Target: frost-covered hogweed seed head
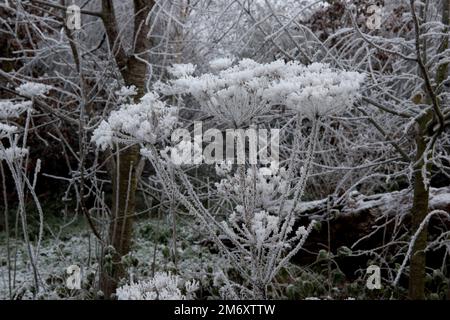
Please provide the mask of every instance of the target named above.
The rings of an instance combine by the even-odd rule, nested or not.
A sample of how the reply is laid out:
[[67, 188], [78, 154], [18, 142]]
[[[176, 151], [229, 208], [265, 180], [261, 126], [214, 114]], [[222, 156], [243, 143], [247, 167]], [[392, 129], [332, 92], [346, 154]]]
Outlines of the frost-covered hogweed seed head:
[[113, 111], [110, 115], [107, 121], [102, 121], [97, 129], [93, 132], [92, 140], [96, 145], [104, 150], [109, 146], [111, 147], [114, 143], [134, 143], [138, 142], [154, 144], [161, 139], [169, 136], [177, 122], [177, 108], [168, 106], [160, 100], [157, 94], [152, 93], [148, 93], [136, 104], [125, 104], [121, 106], [119, 110]]
[[195, 72], [196, 66], [190, 63], [186, 64], [175, 64], [170, 67], [168, 67], [168, 71], [173, 77], [177, 78], [189, 76], [193, 74]]
[[229, 58], [218, 58], [209, 62], [209, 64], [210, 68], [214, 71], [219, 71], [230, 67], [233, 63], [233, 59]]
[[0, 119], [7, 119], [14, 118], [18, 117], [29, 108], [31, 107], [31, 101], [26, 101], [16, 102], [9, 100], [0, 100]]
[[283, 61], [277, 61], [267, 64], [260, 64], [250, 59], [245, 59], [240, 61], [237, 65], [225, 69], [216, 74], [207, 73], [197, 77], [191, 76], [184, 76], [171, 81], [166, 85], [159, 84], [159, 89], [166, 94], [190, 94], [196, 99], [203, 111], [209, 114], [219, 121], [227, 124], [232, 127], [240, 127], [253, 118], [266, 112], [270, 106], [265, 93], [272, 81], [276, 79], [288, 69]]
[[121, 102], [125, 102], [130, 99], [137, 95], [137, 90], [136, 86], [132, 85], [130, 86], [124, 86], [119, 89], [121, 90], [117, 90], [115, 93], [118, 97], [118, 101]]
[[279, 217], [272, 215], [265, 211], [261, 211], [255, 213], [252, 219], [250, 229], [253, 233], [256, 241], [256, 247], [260, 248], [264, 245], [266, 241], [270, 239], [270, 236], [274, 234], [278, 231], [279, 225], [278, 226]]
[[2, 139], [9, 136], [17, 131], [17, 127], [8, 125], [6, 124], [0, 123], [0, 139]]
[[319, 117], [331, 114], [339, 114], [352, 105], [354, 101], [358, 96], [358, 91], [362, 82], [364, 79], [364, 75], [356, 72], [338, 71], [331, 69], [327, 64], [314, 63], [299, 70], [289, 77], [285, 77], [273, 82], [271, 87], [267, 91], [267, 98], [276, 103], [283, 104], [302, 115], [310, 118]]
[[119, 300], [185, 300], [194, 298], [195, 291], [199, 288], [198, 282], [194, 280], [185, 282], [183, 286], [183, 280], [179, 276], [164, 272], [156, 272], [154, 277], [148, 280], [142, 281], [128, 285], [125, 285], [117, 289], [116, 293]]
[[28, 149], [27, 149], [14, 146], [12, 147], [1, 150], [0, 151], [0, 160], [5, 160], [11, 162], [12, 162], [18, 159], [23, 158], [28, 155]]
[[51, 87], [47, 85], [39, 83], [31, 82], [27, 82], [22, 84], [16, 89], [19, 94], [29, 97], [41, 96], [49, 91], [50, 91]]
[[[302, 114], [309, 116], [323, 115], [340, 112], [351, 104], [357, 96], [357, 91], [364, 77], [360, 74], [355, 72], [334, 71], [328, 65], [317, 63], [305, 66], [296, 61], [286, 62], [279, 60], [269, 63], [261, 64], [250, 59], [243, 59], [236, 65], [225, 69], [216, 74], [207, 73], [197, 77], [184, 74], [166, 85], [158, 83], [157, 88], [166, 94], [191, 94], [198, 102], [204, 111], [217, 119], [234, 127], [240, 127], [251, 119], [268, 111], [271, 106], [285, 105]], [[216, 62], [212, 61], [212, 65], [224, 64], [229, 61]]]

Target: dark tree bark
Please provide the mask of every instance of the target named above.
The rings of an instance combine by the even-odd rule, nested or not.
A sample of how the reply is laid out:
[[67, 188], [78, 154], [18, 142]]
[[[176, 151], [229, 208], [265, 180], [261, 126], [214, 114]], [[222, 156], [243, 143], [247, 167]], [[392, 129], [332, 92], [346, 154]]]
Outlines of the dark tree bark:
[[[137, 183], [141, 172], [139, 165], [140, 161], [139, 148], [135, 145], [118, 152], [112, 171], [113, 202], [112, 209], [112, 217], [108, 242], [113, 247], [112, 258], [112, 264], [107, 268], [102, 268], [100, 287], [106, 298], [110, 298], [115, 291], [120, 279], [126, 276], [126, 271], [121, 262], [121, 258], [129, 253], [133, 229], [133, 217], [135, 209], [135, 203]], [[147, 35], [149, 29], [145, 22], [147, 16], [155, 2], [151, 0], [134, 0], [134, 12], [135, 16], [133, 37], [135, 46], [131, 56], [127, 57], [120, 41], [112, 0], [102, 0], [102, 7], [103, 13], [102, 17], [110, 44], [116, 60], [117, 65], [127, 86], [134, 85], [138, 90], [137, 101], [145, 94], [145, 82], [147, 78], [147, 64], [143, 61], [148, 59], [148, 51], [151, 46], [151, 42]], [[142, 60], [136, 58], [137, 54]]]
[[[414, 167], [413, 204], [411, 211], [412, 218], [411, 229], [413, 235], [416, 232], [428, 213], [429, 201], [429, 190], [425, 183], [424, 173], [430, 172], [430, 164], [425, 162], [429, 155], [425, 154], [427, 146], [427, 126], [433, 114], [429, 113], [418, 119], [416, 138], [416, 163]], [[420, 233], [415, 241], [411, 257], [410, 265], [409, 284], [409, 299], [424, 299], [425, 291], [425, 278], [426, 256], [424, 251], [427, 244], [428, 229], [425, 227]]]
[[[416, 146], [416, 154], [414, 166], [414, 191], [413, 206], [411, 210], [412, 216], [412, 222], [411, 231], [413, 235], [416, 232], [428, 213], [429, 191], [424, 181], [431, 168], [430, 158], [437, 138], [443, 131], [445, 127], [445, 117], [441, 110], [440, 101], [438, 94], [439, 87], [446, 77], [448, 70], [448, 64], [441, 64], [436, 73], [433, 83], [430, 71], [426, 65], [426, 47], [421, 41], [421, 24], [415, 12], [415, 2], [410, 0], [411, 11], [414, 25], [415, 35], [416, 57], [421, 76], [424, 82], [424, 92], [426, 92], [426, 102], [430, 107], [424, 115], [417, 119]], [[416, 240], [411, 254], [409, 282], [409, 299], [425, 299], [426, 256], [424, 251], [426, 247], [428, 231], [426, 226], [420, 233]], [[449, 12], [450, 0], [442, 0], [442, 22], [444, 26], [443, 34], [447, 32], [450, 18]], [[441, 44], [436, 53], [443, 53], [448, 47], [448, 36], [444, 36]], [[423, 11], [423, 19], [426, 23], [426, 11]], [[433, 127], [437, 127], [435, 133]]]

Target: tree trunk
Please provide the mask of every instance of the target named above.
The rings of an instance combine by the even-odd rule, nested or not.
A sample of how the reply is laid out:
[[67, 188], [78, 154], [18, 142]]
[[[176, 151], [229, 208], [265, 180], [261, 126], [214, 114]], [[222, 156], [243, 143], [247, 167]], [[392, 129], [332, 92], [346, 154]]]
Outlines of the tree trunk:
[[112, 252], [107, 250], [106, 254], [111, 254], [111, 259], [110, 264], [103, 269], [100, 285], [102, 291], [106, 298], [110, 298], [111, 294], [115, 293], [119, 280], [126, 276], [126, 272], [125, 268], [121, 262], [122, 257], [126, 255], [130, 250], [133, 228], [133, 217], [135, 209], [135, 198], [137, 183], [140, 173], [138, 169], [138, 163], [140, 159], [138, 146], [134, 146], [122, 152], [118, 155], [119, 161], [116, 168], [116, 174], [113, 174], [113, 195], [112, 218], [110, 223], [109, 238], [109, 243], [113, 248]]
[[[107, 300], [114, 294], [120, 280], [126, 276], [126, 270], [122, 262], [122, 257], [128, 254], [130, 250], [133, 228], [133, 218], [135, 211], [136, 190], [139, 177], [141, 173], [139, 164], [140, 160], [139, 146], [135, 145], [118, 152], [112, 174], [112, 180], [113, 194], [112, 217], [110, 226], [108, 244], [113, 247], [106, 250], [105, 254], [110, 256], [111, 260], [103, 263], [100, 279], [100, 288]], [[138, 94], [135, 98], [137, 102], [145, 93], [145, 84], [147, 77], [147, 65], [143, 60], [147, 60], [147, 52], [152, 42], [146, 37], [149, 29], [145, 23], [148, 13], [154, 5], [154, 1], [142, 0], [134, 0], [135, 19], [134, 24], [134, 36], [135, 42], [134, 55], [125, 58], [123, 49], [118, 38], [117, 28], [112, 1], [103, 0], [103, 10], [105, 27], [110, 42], [116, 55], [116, 61], [126, 85], [136, 87]], [[136, 58], [135, 55], [140, 55], [141, 60]]]
[[[413, 205], [411, 211], [412, 218], [411, 229], [412, 235], [416, 232], [422, 222], [428, 214], [429, 200], [429, 188], [425, 183], [426, 176], [430, 169], [430, 165], [424, 161], [429, 156], [424, 154], [426, 150], [427, 144], [426, 138], [427, 136], [427, 125], [431, 117], [431, 112], [418, 119], [418, 126], [416, 138], [416, 154], [414, 170], [414, 184]], [[408, 298], [416, 300], [425, 298], [425, 278], [426, 256], [424, 251], [427, 244], [428, 229], [425, 227], [416, 239], [411, 255], [409, 281], [409, 291]]]

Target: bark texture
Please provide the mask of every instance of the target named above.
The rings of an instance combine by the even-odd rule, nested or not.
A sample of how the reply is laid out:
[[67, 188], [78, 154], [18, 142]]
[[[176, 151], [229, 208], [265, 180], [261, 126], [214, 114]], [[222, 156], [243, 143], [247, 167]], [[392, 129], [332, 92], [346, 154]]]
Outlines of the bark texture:
[[[412, 220], [411, 229], [412, 235], [416, 232], [428, 213], [429, 199], [429, 190], [425, 182], [427, 178], [423, 175], [430, 172], [430, 165], [425, 160], [429, 157], [425, 153], [427, 148], [426, 133], [428, 123], [431, 118], [429, 114], [422, 117], [418, 120], [418, 128], [416, 138], [416, 164], [414, 168], [414, 186], [413, 205], [411, 211]], [[425, 278], [426, 256], [424, 251], [427, 244], [428, 229], [424, 227], [417, 238], [413, 248], [410, 264], [409, 285], [409, 292], [408, 297], [413, 300], [424, 299], [425, 295]]]
[[[140, 160], [139, 147], [135, 145], [121, 151], [117, 150], [112, 171], [112, 184], [113, 190], [112, 217], [110, 226], [108, 243], [110, 246], [105, 253], [112, 260], [108, 261], [108, 265], [103, 267], [100, 279], [100, 288], [107, 300], [114, 294], [120, 280], [126, 276], [126, 271], [121, 258], [130, 252], [133, 229], [133, 218], [135, 210], [137, 183], [141, 172], [139, 164]], [[134, 85], [138, 90], [137, 101], [145, 94], [146, 82], [148, 77], [147, 70], [148, 52], [151, 46], [151, 41], [147, 36], [149, 29], [145, 21], [154, 4], [153, 0], [134, 0], [134, 45], [133, 54], [127, 56], [121, 44], [112, 0], [102, 0], [102, 14], [106, 32], [118, 67], [123, 78], [125, 85], [129, 86]]]

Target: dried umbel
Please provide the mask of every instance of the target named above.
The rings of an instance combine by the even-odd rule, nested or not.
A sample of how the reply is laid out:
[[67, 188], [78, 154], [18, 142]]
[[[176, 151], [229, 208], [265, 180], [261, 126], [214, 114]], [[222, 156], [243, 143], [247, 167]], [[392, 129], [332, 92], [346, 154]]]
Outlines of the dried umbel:
[[116, 293], [119, 300], [178, 300], [193, 299], [196, 291], [199, 287], [198, 282], [194, 280], [188, 281], [184, 281], [178, 276], [163, 272], [156, 272], [153, 278], [147, 280], [129, 284], [118, 288]]
[[0, 139], [7, 137], [8, 137], [16, 132], [19, 129], [15, 126], [8, 125], [6, 124], [0, 123]]
[[39, 83], [33, 82], [26, 82], [17, 87], [16, 91], [20, 94], [27, 97], [34, 97], [41, 96], [49, 92], [51, 88], [51, 87], [47, 85]]
[[24, 158], [28, 153], [28, 149], [24, 148], [21, 148], [14, 146], [13, 147], [7, 148], [3, 150], [3, 148], [0, 149], [0, 160], [5, 160], [11, 162], [13, 162], [18, 159]]
[[[278, 272], [288, 264], [290, 260], [302, 247], [315, 224], [313, 220], [306, 226], [300, 226], [295, 213], [304, 193], [314, 153], [321, 121], [319, 118], [332, 114], [339, 114], [352, 105], [358, 95], [358, 91], [364, 76], [358, 73], [335, 70], [327, 65], [317, 63], [306, 66], [296, 62], [285, 62], [280, 60], [265, 64], [261, 64], [249, 59], [244, 59], [236, 64], [214, 74], [208, 73], [197, 77], [190, 75], [194, 69], [190, 66], [172, 67], [180, 77], [165, 84], [158, 83], [157, 88], [164, 93], [169, 94], [191, 95], [198, 103], [203, 111], [215, 118], [215, 120], [235, 128], [239, 128], [251, 123], [254, 118], [267, 112], [272, 108], [283, 106], [290, 108], [300, 116], [310, 118], [313, 124], [305, 160], [300, 172], [300, 178], [293, 183], [292, 176], [296, 161], [294, 156], [286, 168], [248, 167], [240, 165], [233, 174], [226, 164], [217, 164], [216, 168], [224, 177], [216, 186], [216, 191], [219, 196], [230, 201], [234, 209], [219, 222], [209, 208], [204, 207], [188, 177], [176, 166], [166, 168], [166, 162], [161, 163], [156, 150], [146, 153], [166, 187], [174, 192], [187, 209], [198, 218], [223, 253], [244, 279], [242, 284], [231, 284], [246, 296], [257, 298], [265, 298], [268, 290]], [[225, 238], [232, 246], [226, 246], [222, 243]], [[172, 176], [176, 176], [181, 183], [175, 183]]]
[[[204, 112], [233, 127], [240, 127], [249, 122], [255, 117], [266, 113], [271, 107], [283, 105], [288, 107], [305, 116], [312, 118], [341, 112], [351, 105], [358, 95], [358, 89], [365, 76], [360, 73], [334, 70], [326, 64], [316, 63], [306, 66], [296, 61], [286, 62], [279, 60], [270, 63], [262, 64], [249, 59], [243, 59], [235, 65], [220, 71], [216, 74], [207, 73], [199, 76], [192, 76], [193, 69], [192, 65], [188, 68], [181, 65], [171, 67], [176, 70], [187, 70], [191, 72], [171, 72], [178, 78], [166, 84], [158, 83], [155, 88], [166, 94], [190, 94], [195, 98]], [[231, 64], [231, 60], [221, 61], [224, 66]], [[213, 61], [211, 65], [219, 64]]]
[[31, 101], [22, 101], [4, 100], [0, 100], [0, 119], [2, 120], [14, 118], [18, 117], [24, 112], [31, 107], [32, 103]]
[[0, 122], [0, 139], [5, 139], [9, 140], [9, 147], [5, 147], [5, 145], [0, 140], [0, 160], [5, 160], [11, 163], [28, 155], [28, 148], [23, 148], [18, 146], [19, 136], [17, 133], [19, 128], [16, 126], [8, 124], [8, 120], [19, 117], [23, 113], [31, 108], [31, 102], [26, 101], [0, 100], [0, 120], [6, 121], [6, 123]]
[[312, 119], [316, 117], [322, 117], [331, 114], [335, 115], [341, 113], [351, 106], [358, 96], [358, 91], [362, 82], [364, 79], [364, 75], [356, 72], [338, 71], [334, 70], [325, 64], [315, 63], [305, 67], [288, 78], [282, 78], [277, 81], [273, 82], [271, 87], [267, 90], [268, 98], [273, 102], [285, 105], [300, 114]]
[[154, 144], [160, 139], [169, 136], [177, 122], [177, 109], [173, 107], [168, 106], [160, 100], [157, 94], [151, 93], [147, 93], [138, 103], [121, 105], [120, 109], [112, 112], [106, 121], [102, 121], [98, 127], [93, 133], [92, 140], [97, 146], [104, 150], [108, 147], [112, 147], [116, 143], [134, 143], [138, 142]]

